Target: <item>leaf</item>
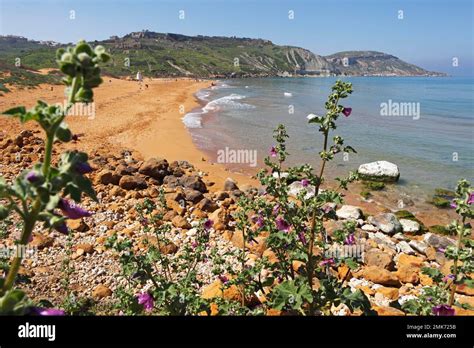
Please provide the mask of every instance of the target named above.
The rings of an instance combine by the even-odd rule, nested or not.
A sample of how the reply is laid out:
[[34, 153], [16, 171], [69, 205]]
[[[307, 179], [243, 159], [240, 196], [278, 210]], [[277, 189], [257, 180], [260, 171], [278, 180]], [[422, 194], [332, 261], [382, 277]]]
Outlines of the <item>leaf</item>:
[[8, 110], [4, 112], [2, 114], [9, 115], [17, 117], [26, 113], [26, 111], [25, 107], [21, 106], [17, 107], [15, 107]]
[[69, 142], [72, 138], [72, 134], [66, 123], [62, 122], [56, 131], [56, 138], [63, 142]]

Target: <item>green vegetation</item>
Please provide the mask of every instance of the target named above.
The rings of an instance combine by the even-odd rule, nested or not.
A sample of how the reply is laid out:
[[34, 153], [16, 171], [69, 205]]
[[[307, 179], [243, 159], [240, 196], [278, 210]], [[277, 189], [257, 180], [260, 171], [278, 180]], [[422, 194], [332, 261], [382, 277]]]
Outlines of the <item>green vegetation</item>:
[[385, 188], [385, 184], [382, 182], [370, 181], [366, 181], [368, 182], [364, 182], [364, 186], [369, 190], [374, 191], [379, 191], [384, 189]]

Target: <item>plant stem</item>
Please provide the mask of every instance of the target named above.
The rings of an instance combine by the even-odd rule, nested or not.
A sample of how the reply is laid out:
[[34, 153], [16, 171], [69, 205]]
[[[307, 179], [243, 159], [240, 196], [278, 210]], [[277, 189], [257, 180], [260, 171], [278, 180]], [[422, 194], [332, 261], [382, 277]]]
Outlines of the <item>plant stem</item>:
[[[458, 233], [457, 250], [456, 255], [454, 259], [454, 270], [453, 272], [454, 278], [451, 284], [451, 289], [449, 301], [449, 306], [452, 306], [454, 302], [454, 297], [457, 286], [456, 282], [458, 270], [458, 257], [462, 244], [462, 237], [463, 231], [462, 228], [459, 234]], [[462, 221], [462, 225], [464, 228], [465, 222], [465, 216], [463, 216]]]

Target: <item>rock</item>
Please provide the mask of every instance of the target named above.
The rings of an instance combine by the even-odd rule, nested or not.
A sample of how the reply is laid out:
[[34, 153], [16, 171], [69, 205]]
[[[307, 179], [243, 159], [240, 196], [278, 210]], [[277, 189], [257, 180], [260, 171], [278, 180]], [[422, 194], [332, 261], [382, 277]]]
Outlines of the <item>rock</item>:
[[229, 221], [229, 218], [227, 213], [225, 209], [221, 207], [209, 215], [208, 218], [213, 221], [213, 228], [218, 231], [226, 230], [225, 229]]
[[78, 219], [76, 220], [67, 220], [67, 225], [71, 230], [79, 232], [85, 232], [89, 230], [90, 229], [88, 225], [82, 220], [84, 219]]
[[308, 199], [314, 196], [315, 194], [315, 186], [313, 185], [309, 185], [305, 187], [304, 187], [300, 181], [295, 181], [288, 185], [288, 194], [291, 196], [296, 197], [301, 193], [299, 192], [305, 191], [307, 192], [304, 197], [304, 199]]
[[403, 232], [406, 233], [411, 233], [418, 232], [420, 229], [420, 224], [417, 222], [412, 220], [404, 219], [400, 219], [399, 221], [402, 227]]
[[454, 245], [455, 241], [449, 238], [431, 233], [426, 233], [423, 238], [426, 244], [435, 248], [436, 249], [440, 249], [438, 248], [444, 249], [450, 245]]
[[139, 173], [153, 178], [161, 181], [164, 177], [168, 175], [168, 169], [169, 165], [166, 159], [158, 158], [151, 158], [145, 162], [141, 165], [139, 169]]
[[368, 218], [368, 222], [376, 227], [384, 233], [392, 235], [398, 232], [402, 232], [402, 226], [395, 215], [391, 213], [383, 213], [375, 216], [371, 216]]
[[368, 232], [373, 232], [377, 231], [377, 228], [374, 226], [370, 224], [366, 224], [362, 226], [361, 229]]
[[397, 288], [387, 287], [380, 287], [375, 290], [377, 292], [375, 293], [380, 293], [387, 298], [391, 299], [389, 300], [394, 300], [398, 299], [399, 295], [399, 291]]
[[217, 203], [216, 203], [211, 200], [207, 198], [203, 198], [196, 206], [196, 208], [200, 209], [200, 210], [208, 212], [212, 212], [219, 208], [218, 207]]
[[419, 268], [423, 265], [424, 261], [425, 260], [421, 257], [413, 256], [405, 254], [400, 254], [398, 257], [397, 264], [399, 267], [402, 266], [414, 266], [418, 268]]
[[120, 179], [119, 186], [122, 188], [126, 190], [137, 190], [145, 189], [147, 188], [147, 184], [145, 180], [141, 177], [137, 175], [132, 176], [130, 175], [126, 175], [128, 176], [124, 176]]
[[470, 287], [465, 284], [461, 284], [463, 285], [458, 285], [456, 289], [456, 292], [462, 294], [469, 296], [474, 296], [474, 288]]
[[36, 233], [34, 233], [32, 240], [29, 244], [31, 246], [36, 247], [39, 249], [41, 249], [52, 246], [54, 241], [51, 237], [42, 234]]
[[219, 297], [232, 301], [241, 301], [241, 295], [239, 290], [236, 285], [232, 285], [226, 289], [224, 284], [219, 280], [217, 280], [212, 283], [204, 287], [202, 291], [201, 297], [205, 299], [210, 299], [214, 298]]
[[400, 176], [399, 168], [394, 164], [390, 162], [386, 161], [375, 161], [377, 162], [366, 163], [359, 166], [358, 171], [361, 178], [365, 180], [379, 181], [390, 182], [397, 182]]
[[378, 306], [374, 305], [373, 308], [377, 313], [380, 316], [405, 316], [405, 313], [402, 311], [393, 307], [385, 306]]
[[83, 253], [92, 254], [94, 252], [94, 248], [92, 244], [88, 243], [82, 243], [84, 244], [79, 244], [75, 246], [76, 250], [82, 249], [85, 252]]
[[223, 190], [226, 191], [230, 191], [237, 190], [239, 189], [237, 185], [233, 179], [231, 178], [227, 178], [224, 183], [224, 186]]
[[179, 180], [181, 178], [171, 175], [167, 175], [169, 176], [164, 177], [163, 182], [163, 184], [167, 185], [170, 188], [175, 188], [179, 186], [180, 185]]
[[379, 244], [382, 244], [394, 250], [396, 250], [396, 245], [389, 236], [386, 235], [381, 232], [376, 232], [375, 234], [370, 232], [369, 231], [368, 235], [370, 239], [372, 239]]
[[382, 268], [375, 266], [369, 266], [364, 268], [362, 272], [362, 277], [374, 283], [389, 286], [399, 286], [400, 284], [397, 277], [394, 273]]
[[397, 252], [404, 253], [409, 255], [413, 255], [416, 253], [406, 241], [400, 241], [396, 246]]
[[121, 178], [121, 176], [107, 169], [102, 169], [96, 176], [96, 183], [99, 183], [105, 185], [111, 184], [115, 185], [119, 185], [119, 182]]
[[127, 166], [123, 164], [119, 164], [116, 168], [114, 172], [115, 173], [120, 176], [127, 175], [132, 175], [137, 172], [137, 168], [129, 166]]
[[398, 269], [396, 273], [399, 280], [404, 283], [409, 283], [416, 284], [420, 281], [419, 275], [420, 269], [423, 264], [424, 260], [423, 258], [418, 257], [405, 254], [400, 254], [398, 260], [397, 267]]
[[102, 285], [99, 285], [93, 290], [92, 295], [94, 298], [99, 299], [100, 299], [111, 296], [112, 294], [112, 290], [106, 286], [101, 284]]
[[190, 229], [191, 227], [190, 223], [183, 217], [179, 215], [177, 215], [172, 219], [172, 223], [174, 227], [185, 229]]
[[392, 269], [393, 265], [393, 259], [391, 255], [382, 251], [378, 249], [373, 248], [364, 253], [364, 261], [366, 265], [371, 266], [376, 266], [385, 269], [389, 270]]
[[191, 189], [186, 188], [184, 191], [185, 199], [193, 203], [196, 203], [203, 199], [203, 193], [197, 190]]
[[422, 254], [426, 255], [426, 252], [428, 247], [424, 242], [415, 240], [411, 240], [409, 243], [410, 246], [417, 251]]
[[207, 192], [207, 190], [206, 186], [199, 176], [185, 176], [180, 178], [179, 179], [179, 184], [183, 186], [190, 189], [197, 190], [203, 193]]
[[343, 205], [341, 208], [336, 211], [336, 214], [338, 218], [343, 219], [351, 219], [356, 220], [362, 217], [362, 212], [360, 208], [355, 206], [347, 205]]

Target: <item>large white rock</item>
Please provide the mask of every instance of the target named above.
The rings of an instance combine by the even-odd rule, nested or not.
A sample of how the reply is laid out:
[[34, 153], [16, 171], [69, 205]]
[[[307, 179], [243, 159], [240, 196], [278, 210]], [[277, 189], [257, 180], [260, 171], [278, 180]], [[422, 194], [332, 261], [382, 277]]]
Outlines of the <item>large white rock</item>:
[[314, 185], [307, 185], [305, 188], [303, 185], [300, 181], [296, 181], [288, 185], [288, 192], [290, 196], [297, 197], [304, 189], [306, 192], [304, 199], [308, 199], [314, 196], [315, 194], [315, 189], [316, 189]]
[[403, 232], [408, 233], [418, 232], [420, 230], [420, 226], [418, 222], [412, 220], [406, 219], [400, 219], [399, 221], [402, 226], [402, 228]]
[[360, 208], [355, 206], [347, 205], [343, 205], [341, 208], [336, 211], [336, 214], [338, 218], [343, 219], [351, 219], [356, 220], [362, 217], [362, 212]]
[[359, 175], [364, 179], [374, 180], [381, 181], [398, 181], [400, 174], [398, 166], [390, 162], [386, 161], [375, 161], [377, 162], [366, 163], [359, 166], [358, 171]]

